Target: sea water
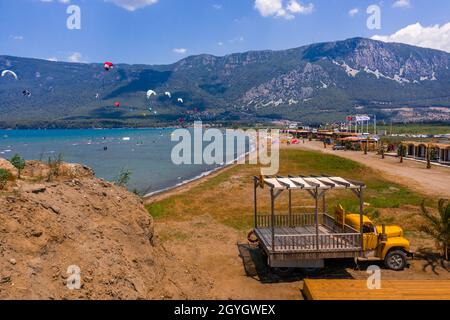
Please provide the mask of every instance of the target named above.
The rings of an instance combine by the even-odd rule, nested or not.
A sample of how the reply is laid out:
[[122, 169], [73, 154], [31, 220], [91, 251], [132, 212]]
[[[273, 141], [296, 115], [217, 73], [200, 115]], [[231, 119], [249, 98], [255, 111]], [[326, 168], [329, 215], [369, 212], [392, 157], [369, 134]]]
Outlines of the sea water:
[[[123, 169], [131, 171], [131, 177], [127, 187], [131, 190], [135, 190], [142, 194], [148, 194], [173, 187], [208, 174], [219, 168], [224, 164], [208, 165], [174, 165], [171, 159], [172, 148], [178, 143], [170, 141], [173, 129], [79, 129], [75, 130], [0, 130], [0, 158], [11, 159], [16, 153], [28, 160], [40, 160], [45, 162], [56, 157], [61, 154], [66, 162], [83, 164], [93, 169], [98, 177], [111, 181], [115, 180]], [[235, 154], [232, 156], [237, 157], [242, 155]]]

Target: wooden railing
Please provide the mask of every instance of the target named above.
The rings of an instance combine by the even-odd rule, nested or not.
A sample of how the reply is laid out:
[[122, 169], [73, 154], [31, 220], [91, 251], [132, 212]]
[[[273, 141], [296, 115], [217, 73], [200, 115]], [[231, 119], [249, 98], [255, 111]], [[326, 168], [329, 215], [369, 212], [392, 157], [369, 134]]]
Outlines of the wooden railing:
[[275, 247], [271, 250], [278, 251], [297, 251], [306, 252], [310, 251], [319, 252], [335, 252], [359, 250], [361, 249], [361, 235], [358, 233], [338, 233], [334, 234], [319, 235], [318, 239], [315, 235], [306, 234], [304, 235], [275, 235]]
[[[268, 243], [274, 251], [319, 252], [339, 252], [346, 251], [361, 250], [361, 235], [359, 231], [347, 225], [342, 226], [341, 224], [337, 223], [335, 219], [327, 214], [319, 213], [318, 220], [319, 225], [326, 226], [330, 232], [329, 234], [320, 234], [317, 238], [317, 234], [305, 234], [295, 233], [295, 227], [312, 227], [316, 225], [316, 217], [314, 213], [310, 214], [280, 215], [274, 216], [274, 228], [292, 228], [292, 234], [275, 234], [273, 238], [274, 242], [272, 244], [271, 231], [266, 234]], [[268, 215], [258, 215], [257, 220], [257, 228], [266, 230], [272, 228], [272, 216]]]
[[[281, 227], [297, 227], [312, 226], [316, 224], [315, 219], [315, 214], [296, 214], [291, 216], [287, 215], [275, 215], [275, 222], [274, 227], [278, 228]], [[257, 215], [257, 228], [270, 228], [272, 225], [272, 215]], [[323, 214], [319, 214], [319, 224], [323, 224]]]

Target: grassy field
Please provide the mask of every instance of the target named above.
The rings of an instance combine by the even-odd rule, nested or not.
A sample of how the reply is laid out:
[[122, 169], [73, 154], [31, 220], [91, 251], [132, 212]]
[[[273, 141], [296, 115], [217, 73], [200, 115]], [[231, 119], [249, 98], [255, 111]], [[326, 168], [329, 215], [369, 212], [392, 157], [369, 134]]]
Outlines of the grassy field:
[[450, 134], [450, 124], [446, 125], [442, 124], [438, 125], [430, 124], [393, 124], [392, 129], [390, 125], [378, 126], [378, 130], [385, 130], [389, 133], [398, 134], [430, 134], [434, 135], [445, 134]]
[[[156, 220], [187, 220], [199, 215], [209, 215], [219, 222], [240, 231], [247, 231], [252, 228], [253, 220], [253, 190], [252, 177], [259, 174], [258, 167], [247, 165], [233, 167], [229, 169], [184, 193], [170, 197], [164, 200], [148, 205], [147, 209]], [[281, 153], [281, 164], [280, 175], [308, 175], [329, 174], [364, 182], [367, 186], [365, 193], [365, 212], [378, 222], [388, 223], [403, 222], [402, 226], [408, 228], [409, 217], [417, 212], [424, 197], [407, 189], [403, 186], [384, 179], [371, 169], [355, 162], [332, 155], [326, 155], [318, 152], [297, 150], [289, 150], [283, 149]], [[329, 208], [332, 208], [341, 203], [348, 211], [357, 212], [359, 205], [359, 199], [350, 191], [332, 191], [327, 196]], [[293, 202], [294, 212], [312, 212], [313, 200], [306, 191], [298, 191], [293, 194]], [[259, 211], [270, 213], [269, 193], [266, 189], [260, 190]], [[276, 209], [279, 214], [288, 212], [287, 203], [287, 192], [278, 198]]]

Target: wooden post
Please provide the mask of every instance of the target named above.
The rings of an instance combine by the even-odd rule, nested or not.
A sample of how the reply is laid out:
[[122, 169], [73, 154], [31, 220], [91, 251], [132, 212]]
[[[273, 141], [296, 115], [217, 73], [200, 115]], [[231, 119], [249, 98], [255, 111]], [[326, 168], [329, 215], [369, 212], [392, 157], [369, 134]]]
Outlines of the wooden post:
[[257, 183], [256, 178], [254, 178], [254, 225], [256, 230], [258, 228], [257, 217], [257, 195], [258, 181]]
[[326, 199], [326, 195], [324, 191], [322, 198], [322, 203], [323, 213], [326, 214], [327, 212]]
[[319, 250], [319, 225], [318, 202], [318, 187], [316, 187], [315, 194], [315, 210], [316, 228], [316, 249]]
[[361, 240], [361, 244], [362, 252], [364, 249], [364, 232], [363, 225], [364, 221], [363, 218], [364, 211], [363, 192], [363, 187], [361, 186], [359, 190], [360, 206], [360, 228]]
[[275, 209], [274, 200], [275, 202], [274, 196], [274, 192], [272, 187], [271, 192], [271, 220], [272, 238], [272, 250], [275, 251]]
[[292, 191], [293, 190], [289, 189], [289, 226], [292, 227], [293, 227], [292, 214]]

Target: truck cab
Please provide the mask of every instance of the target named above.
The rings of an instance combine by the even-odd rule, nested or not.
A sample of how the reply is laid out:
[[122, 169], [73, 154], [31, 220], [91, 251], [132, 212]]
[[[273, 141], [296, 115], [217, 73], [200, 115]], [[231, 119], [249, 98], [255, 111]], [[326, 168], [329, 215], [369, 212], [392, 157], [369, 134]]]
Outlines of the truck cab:
[[[368, 259], [384, 261], [386, 267], [393, 270], [398, 271], [403, 270], [407, 265], [407, 257], [413, 255], [410, 252], [410, 243], [404, 236], [404, 232], [402, 228], [398, 226], [378, 226], [366, 216], [363, 216], [363, 221], [364, 243], [363, 248], [364, 254], [364, 258]], [[355, 229], [360, 231], [360, 216], [357, 214], [345, 214], [345, 223]]]

